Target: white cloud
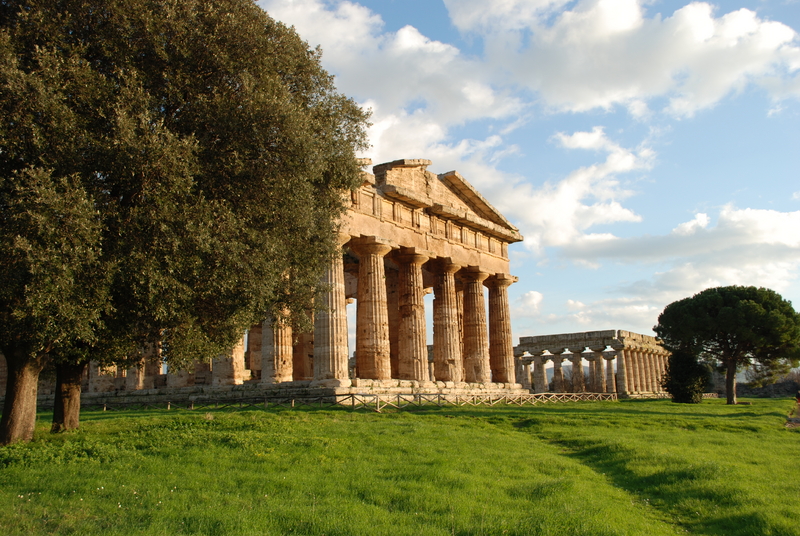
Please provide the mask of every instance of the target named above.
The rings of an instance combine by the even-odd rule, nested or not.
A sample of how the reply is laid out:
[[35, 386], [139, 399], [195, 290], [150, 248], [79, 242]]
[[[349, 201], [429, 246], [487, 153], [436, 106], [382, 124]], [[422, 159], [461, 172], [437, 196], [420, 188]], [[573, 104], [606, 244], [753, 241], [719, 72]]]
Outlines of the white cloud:
[[607, 153], [605, 161], [575, 170], [563, 179], [555, 183], [547, 182], [539, 187], [511, 178], [486, 185], [490, 198], [497, 200], [498, 208], [519, 223], [526, 244], [530, 249], [539, 252], [546, 246], [565, 246], [582, 238], [589, 241], [606, 239], [606, 235], [586, 234], [587, 230], [596, 225], [620, 222], [638, 222], [642, 217], [620, 203], [634, 193], [622, 185], [617, 175], [634, 171], [644, 171], [650, 168], [655, 155], [646, 145], [633, 149], [624, 148], [608, 138], [601, 127], [595, 127], [590, 132], [558, 133], [552, 139], [563, 147], [573, 149], [591, 149]]
[[800, 200], [800, 191], [796, 192], [795, 191], [792, 195], [792, 199], [795, 200]]
[[698, 213], [693, 220], [679, 224], [672, 232], [673, 234], [686, 236], [696, 233], [698, 230], [707, 228], [710, 220], [707, 214], [703, 213]]
[[703, 2], [692, 2], [665, 18], [659, 14], [647, 16], [644, 0], [580, 0], [569, 8], [567, 2], [515, 0], [460, 2], [454, 0], [446, 2], [454, 23], [461, 31], [478, 33], [485, 39], [488, 60], [504, 68], [519, 83], [539, 93], [546, 103], [560, 110], [581, 111], [623, 104], [636, 117], [646, 117], [647, 101], [660, 97], [668, 97], [667, 111], [678, 116], [688, 116], [753, 83], [762, 85], [777, 99], [800, 95], [800, 52], [796, 32], [784, 24], [759, 18], [755, 12], [742, 9], [716, 17], [713, 5]]
[[514, 301], [514, 306], [513, 308], [514, 316], [519, 316], [523, 317], [528, 316], [534, 316], [539, 314], [540, 307], [544, 298], [543, 294], [537, 291], [530, 291], [525, 293]]

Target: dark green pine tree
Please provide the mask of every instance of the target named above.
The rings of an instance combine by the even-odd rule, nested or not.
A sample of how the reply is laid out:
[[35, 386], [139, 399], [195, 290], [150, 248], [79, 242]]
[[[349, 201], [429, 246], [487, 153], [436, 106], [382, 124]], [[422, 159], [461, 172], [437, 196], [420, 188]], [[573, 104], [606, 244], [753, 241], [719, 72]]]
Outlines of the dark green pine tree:
[[[354, 153], [365, 146], [367, 113], [334, 89], [332, 78], [320, 67], [320, 51], [310, 49], [293, 30], [273, 20], [251, 0], [6, 0], [0, 3], [0, 218], [0, 347], [8, 363], [9, 379], [0, 430], [0, 444], [32, 438], [38, 374], [49, 360], [57, 365], [67, 401], [75, 398], [76, 379], [87, 360], [127, 364], [144, 342], [159, 340], [168, 349], [165, 356], [173, 368], [226, 351], [247, 326], [281, 310], [303, 317], [317, 290], [320, 271], [336, 249], [334, 238], [338, 218], [344, 210], [343, 192], [359, 184], [359, 165]], [[64, 405], [60, 429], [78, 425], [73, 403]]]
[[719, 364], [726, 372], [727, 404], [736, 404], [736, 372], [742, 368], [757, 365], [762, 369], [785, 370], [797, 365], [800, 354], [800, 316], [793, 308], [791, 303], [772, 290], [764, 288], [737, 286], [709, 288], [691, 297], [668, 304], [658, 319], [658, 324], [653, 329], [662, 340], [664, 347], [674, 353], [683, 352], [709, 363]]

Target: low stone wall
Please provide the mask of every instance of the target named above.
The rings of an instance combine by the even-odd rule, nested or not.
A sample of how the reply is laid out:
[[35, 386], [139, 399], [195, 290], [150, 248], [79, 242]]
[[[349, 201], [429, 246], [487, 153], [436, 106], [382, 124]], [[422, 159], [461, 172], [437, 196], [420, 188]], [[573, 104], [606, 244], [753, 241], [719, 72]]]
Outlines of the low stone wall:
[[[255, 382], [238, 385], [218, 386], [193, 386], [187, 387], [132, 390], [121, 390], [109, 392], [83, 392], [81, 396], [82, 405], [102, 405], [161, 404], [169, 402], [177, 404], [202, 403], [211, 401], [220, 402], [248, 399], [280, 397], [293, 398], [329, 398], [333, 401], [337, 396], [359, 394], [414, 394], [466, 396], [477, 395], [508, 395], [529, 394], [529, 390], [521, 388], [519, 384], [424, 382], [397, 380], [367, 380], [359, 379], [353, 381], [353, 387], [312, 387], [310, 381], [300, 381], [288, 382], [267, 387]], [[55, 399], [51, 393], [38, 396], [38, 405], [40, 409], [51, 409]]]

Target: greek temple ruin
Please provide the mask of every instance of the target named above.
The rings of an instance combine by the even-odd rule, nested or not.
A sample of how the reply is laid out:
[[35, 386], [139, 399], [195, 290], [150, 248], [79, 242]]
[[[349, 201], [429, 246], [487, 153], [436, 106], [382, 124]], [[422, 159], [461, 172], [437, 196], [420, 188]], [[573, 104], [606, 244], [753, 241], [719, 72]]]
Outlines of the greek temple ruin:
[[[336, 393], [383, 393], [402, 392], [435, 393], [540, 393], [595, 392], [633, 396], [659, 392], [667, 355], [653, 337], [618, 330], [526, 337], [513, 347], [508, 289], [518, 279], [509, 273], [508, 245], [522, 241], [519, 231], [456, 171], [438, 174], [428, 171], [430, 160], [404, 159], [374, 166], [371, 173], [363, 172], [363, 184], [349, 195], [350, 208], [343, 218], [339, 239], [343, 254], [333, 258], [322, 279], [329, 289], [313, 317], [313, 333], [304, 333], [281, 320], [268, 319], [251, 327], [229, 354], [195, 362], [193, 370], [166, 372], [157, 344], [144, 349], [141, 365], [129, 369], [103, 368], [92, 362], [85, 374], [85, 393], [142, 393], [238, 389], [266, 392], [284, 389], [321, 389]], [[354, 357], [349, 356], [347, 305], [356, 301]], [[432, 346], [428, 345], [425, 295], [432, 294]], [[0, 360], [0, 388], [5, 384], [5, 359]], [[552, 361], [552, 383], [547, 381], [546, 362]], [[43, 384], [40, 392], [46, 395], [53, 387]], [[589, 373], [584, 375], [583, 361], [590, 362]], [[573, 366], [561, 366], [567, 358]]]
[[[515, 349], [519, 377], [523, 386], [535, 393], [553, 392], [558, 393], [578, 393], [583, 392], [606, 393], [616, 393], [620, 396], [635, 396], [663, 393], [662, 381], [669, 353], [661, 347], [655, 337], [619, 330], [589, 332], [525, 337], [520, 337], [520, 343]], [[552, 382], [547, 381], [545, 366], [548, 361], [552, 362]], [[565, 377], [564, 360], [569, 360], [569, 378]], [[583, 361], [589, 362], [589, 375], [584, 374]]]

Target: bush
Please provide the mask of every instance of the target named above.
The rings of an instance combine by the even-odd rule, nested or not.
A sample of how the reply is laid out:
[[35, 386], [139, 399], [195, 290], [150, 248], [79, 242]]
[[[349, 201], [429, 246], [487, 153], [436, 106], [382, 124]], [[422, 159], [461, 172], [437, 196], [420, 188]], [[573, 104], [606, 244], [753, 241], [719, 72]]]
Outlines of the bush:
[[672, 401], [678, 403], [698, 403], [702, 402], [702, 396], [710, 382], [710, 368], [705, 363], [699, 363], [697, 357], [689, 352], [680, 350], [673, 353], [669, 359], [665, 376], [663, 382], [663, 387], [672, 397]]

